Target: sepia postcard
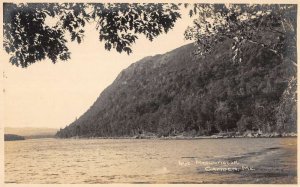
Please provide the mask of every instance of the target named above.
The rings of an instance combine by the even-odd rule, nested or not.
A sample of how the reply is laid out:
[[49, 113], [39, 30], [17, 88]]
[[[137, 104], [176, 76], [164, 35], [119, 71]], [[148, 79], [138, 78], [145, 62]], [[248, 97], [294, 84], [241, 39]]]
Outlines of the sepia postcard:
[[1, 143], [1, 185], [54, 185], [58, 184], [103, 185], [172, 185], [176, 184], [193, 185], [238, 185], [243, 184], [260, 185], [264, 184], [297, 186], [298, 182], [297, 147], [297, 34], [299, 22], [299, 6], [297, 1], [284, 2], [186, 1], [155, 1], [151, 2], [127, 1], [2, 1], [1, 6], [1, 75], [1, 100], [0, 117], [2, 138]]

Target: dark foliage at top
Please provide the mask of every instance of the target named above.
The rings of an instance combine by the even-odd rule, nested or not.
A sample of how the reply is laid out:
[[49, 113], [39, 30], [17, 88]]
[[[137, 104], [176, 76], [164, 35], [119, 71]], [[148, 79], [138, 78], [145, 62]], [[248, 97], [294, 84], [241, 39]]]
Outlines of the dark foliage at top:
[[[143, 34], [151, 41], [160, 34], [169, 31], [180, 16], [178, 6], [173, 4], [144, 4], [110, 3], [106, 4], [98, 3], [65, 3], [61, 4], [55, 3], [34, 3], [22, 4], [4, 3], [4, 47], [7, 53], [12, 55], [10, 62], [15, 65], [24, 67], [46, 58], [50, 58], [54, 64], [58, 59], [63, 60], [70, 60], [70, 52], [66, 45], [68, 32], [72, 41], [82, 42], [84, 35], [84, 28], [87, 23], [94, 22], [99, 33], [99, 40], [104, 42], [105, 49], [110, 50], [114, 48], [119, 52], [125, 52], [129, 54], [132, 52], [131, 46], [136, 40], [139, 34]], [[56, 21], [54, 26], [47, 25], [45, 21], [49, 18]]]
[[[147, 4], [110, 3], [106, 4], [96, 3], [36, 3], [22, 4], [4, 3], [4, 47], [6, 51], [12, 55], [10, 62], [15, 65], [24, 67], [48, 57], [54, 64], [58, 59], [63, 60], [70, 60], [70, 53], [66, 45], [67, 41], [66, 36], [69, 32], [72, 41], [82, 42], [84, 35], [84, 27], [87, 22], [96, 22], [96, 28], [99, 32], [99, 40], [104, 42], [105, 49], [109, 50], [114, 47], [118, 52], [125, 52], [129, 54], [132, 52], [131, 46], [138, 38], [138, 34], [143, 34], [151, 41], [160, 34], [164, 32], [166, 33], [173, 28], [177, 19], [181, 17], [179, 12], [183, 5], [181, 4], [155, 4], [151, 3]], [[232, 56], [232, 61], [241, 61], [242, 46], [247, 42], [255, 43], [269, 50], [273, 51], [276, 55], [296, 63], [296, 29], [297, 5], [291, 5], [277, 4], [267, 5], [231, 4], [227, 5], [223, 4], [184, 4], [184, 8], [190, 8], [189, 15], [199, 15], [199, 18], [194, 21], [194, 25], [188, 28], [185, 33], [185, 38], [195, 40], [198, 45], [198, 54], [203, 55], [209, 54], [214, 47], [224, 40], [229, 38], [234, 40], [233, 46], [234, 52]], [[47, 25], [45, 20], [49, 17], [56, 21], [54, 26]], [[271, 37], [262, 39], [262, 33], [271, 33]]]
[[[227, 4], [194, 4], [190, 11], [190, 15], [195, 14], [199, 16], [198, 19], [194, 20], [194, 25], [188, 28], [185, 33], [185, 38], [195, 40], [198, 45], [197, 53], [201, 55], [209, 54], [213, 50], [215, 46], [226, 39], [233, 39], [233, 44], [232, 48], [234, 52], [232, 58], [232, 60], [237, 62], [242, 60], [243, 46], [250, 42], [250, 43], [254, 43], [266, 49], [271, 51], [282, 59], [289, 60], [296, 64], [296, 52], [297, 14], [297, 5], [287, 4]], [[267, 32], [270, 36], [265, 36]]]

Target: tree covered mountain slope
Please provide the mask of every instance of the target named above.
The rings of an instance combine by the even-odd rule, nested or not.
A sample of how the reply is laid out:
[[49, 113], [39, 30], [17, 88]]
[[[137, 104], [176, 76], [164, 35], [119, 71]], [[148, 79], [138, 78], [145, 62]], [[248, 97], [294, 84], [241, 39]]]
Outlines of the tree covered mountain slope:
[[145, 58], [133, 64], [121, 72], [113, 83], [103, 91], [93, 105], [77, 120], [57, 132], [58, 137], [65, 138], [77, 136], [82, 137], [101, 137], [134, 136], [143, 133], [151, 133], [158, 136], [169, 136], [181, 134], [191, 136], [210, 135], [225, 132], [231, 132], [241, 134], [247, 131], [255, 131], [259, 130], [265, 133], [274, 132], [281, 133], [296, 132], [296, 66], [291, 62], [278, 56], [271, 51], [252, 43], [245, 45], [241, 59], [237, 62], [232, 61], [233, 52], [230, 40], [225, 40], [222, 44], [217, 46], [212, 54], [204, 58], [193, 54], [196, 48], [193, 44], [183, 46], [165, 54]]

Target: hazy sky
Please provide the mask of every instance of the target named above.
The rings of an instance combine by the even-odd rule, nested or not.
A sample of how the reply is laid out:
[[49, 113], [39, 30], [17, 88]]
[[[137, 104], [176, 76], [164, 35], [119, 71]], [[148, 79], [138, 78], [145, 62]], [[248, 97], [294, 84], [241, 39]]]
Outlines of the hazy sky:
[[104, 89], [110, 84], [122, 70], [143, 57], [158, 54], [162, 54], [192, 41], [185, 41], [183, 35], [184, 31], [188, 25], [192, 25], [192, 19], [188, 17], [187, 12], [183, 12], [183, 18], [177, 21], [175, 28], [168, 33], [160, 36], [151, 42], [140, 36], [133, 48], [133, 53], [130, 55], [117, 53], [113, 50], [109, 52], [104, 50], [104, 44], [98, 40], [98, 34], [94, 25], [90, 25], [86, 26], [86, 33], [83, 44], [76, 44], [75, 42], [69, 43], [69, 48], [71, 53], [71, 59], [68, 61], [58, 61], [55, 65], [48, 60], [42, 61], [25, 68], [13, 66], [8, 62], [9, 56], [5, 53], [3, 66], [4, 80], [4, 127], [42, 127], [59, 128], [68, 125], [83, 114], [93, 103]]

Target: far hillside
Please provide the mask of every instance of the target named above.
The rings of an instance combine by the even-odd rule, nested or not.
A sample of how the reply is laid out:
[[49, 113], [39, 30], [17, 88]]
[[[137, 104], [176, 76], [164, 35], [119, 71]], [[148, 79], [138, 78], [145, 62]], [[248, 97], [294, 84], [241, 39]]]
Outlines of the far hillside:
[[4, 131], [6, 135], [7, 134], [14, 134], [25, 137], [27, 139], [45, 138], [53, 138], [57, 131], [57, 129], [53, 128], [41, 128], [27, 127], [21, 128], [9, 127], [5, 127]]
[[14, 141], [21, 140], [25, 140], [25, 138], [24, 137], [13, 134], [4, 134], [4, 141]]

